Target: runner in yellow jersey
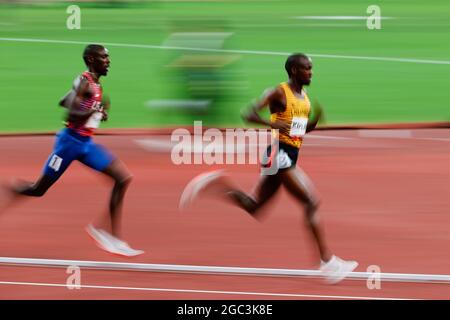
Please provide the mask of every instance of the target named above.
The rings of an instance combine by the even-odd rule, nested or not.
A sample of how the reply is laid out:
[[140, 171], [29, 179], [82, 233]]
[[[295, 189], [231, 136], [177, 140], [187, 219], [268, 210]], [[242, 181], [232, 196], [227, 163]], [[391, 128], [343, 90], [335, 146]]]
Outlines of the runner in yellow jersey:
[[[263, 174], [256, 187], [254, 196], [249, 195], [236, 188], [220, 171], [211, 172], [198, 176], [191, 181], [183, 192], [180, 205], [184, 206], [196, 196], [200, 190], [214, 189], [227, 199], [258, 219], [261, 207], [268, 202], [282, 185], [304, 206], [307, 224], [319, 251], [320, 257], [320, 269], [328, 283], [338, 283], [357, 267], [358, 263], [354, 261], [345, 261], [332, 254], [326, 243], [322, 226], [319, 220], [317, 211], [319, 203], [318, 197], [311, 182], [307, 176], [301, 169], [296, 167], [299, 150], [305, 134], [315, 128], [322, 114], [321, 107], [317, 106], [315, 112], [311, 112], [311, 104], [303, 86], [310, 85], [312, 74], [312, 61], [308, 56], [299, 53], [288, 56], [285, 66], [289, 79], [267, 93], [262, 99], [257, 102], [245, 113], [244, 118], [249, 122], [265, 125], [272, 128], [278, 143], [268, 146], [266, 166], [276, 166], [276, 174]], [[261, 118], [258, 113], [268, 106], [271, 114], [270, 121]]]

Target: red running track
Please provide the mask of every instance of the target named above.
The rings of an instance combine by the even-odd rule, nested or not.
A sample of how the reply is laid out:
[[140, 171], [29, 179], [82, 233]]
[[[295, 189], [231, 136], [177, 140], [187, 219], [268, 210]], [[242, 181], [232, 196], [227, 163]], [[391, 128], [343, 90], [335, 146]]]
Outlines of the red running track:
[[[97, 136], [96, 141], [105, 145], [126, 163], [135, 176], [125, 200], [123, 222], [123, 237], [134, 247], [146, 250], [145, 254], [134, 259], [125, 259], [110, 255], [98, 249], [84, 231], [86, 225], [106, 210], [109, 191], [108, 181], [78, 163], [74, 163], [55, 186], [43, 198], [26, 200], [0, 215], [0, 257], [13, 257], [128, 262], [160, 264], [305, 269], [315, 269], [317, 255], [303, 223], [302, 208], [282, 191], [267, 208], [267, 221], [258, 223], [237, 208], [208, 199], [201, 199], [185, 212], [179, 212], [177, 207], [180, 194], [187, 182], [197, 174], [212, 168], [205, 165], [172, 165], [170, 153], [142, 147], [136, 140], [156, 141], [161, 145], [170, 143], [167, 136]], [[448, 129], [422, 129], [418, 130], [355, 130], [323, 131], [309, 135], [301, 151], [299, 165], [308, 173], [322, 197], [321, 216], [325, 224], [327, 239], [336, 254], [347, 259], [356, 259], [361, 264], [356, 271], [365, 271], [369, 265], [378, 265], [383, 272], [433, 274], [449, 274], [450, 220], [450, 200], [448, 194], [450, 182], [450, 134]], [[334, 299], [385, 298], [450, 299], [450, 284], [383, 282], [380, 290], [368, 290], [365, 281], [347, 280], [335, 286], [328, 286], [315, 279], [221, 275], [82, 270], [82, 290], [70, 290], [64, 286], [68, 276], [64, 268], [17, 267], [0, 265], [0, 299]], [[52, 147], [54, 138], [50, 136], [0, 137], [0, 176], [5, 180], [14, 177], [33, 180], [38, 176]], [[224, 166], [243, 189], [250, 190], [258, 178], [258, 168], [254, 165], [230, 165]]]

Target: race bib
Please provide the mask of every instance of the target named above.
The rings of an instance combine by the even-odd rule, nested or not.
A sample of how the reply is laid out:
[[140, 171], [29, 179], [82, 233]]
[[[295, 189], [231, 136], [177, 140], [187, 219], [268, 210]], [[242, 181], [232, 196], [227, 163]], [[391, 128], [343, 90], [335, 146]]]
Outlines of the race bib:
[[92, 114], [86, 123], [85, 127], [86, 126], [88, 128], [98, 128], [100, 124], [101, 120], [103, 116], [102, 112], [98, 112], [98, 111]]
[[290, 136], [293, 137], [301, 137], [305, 135], [307, 126], [308, 118], [300, 117], [293, 117], [290, 132]]
[[97, 111], [93, 113], [87, 121], [85, 125], [85, 127], [93, 129], [99, 127], [101, 120], [103, 116], [102, 109], [103, 111], [103, 107], [100, 102], [98, 102], [98, 101], [94, 103], [91, 108], [92, 109], [96, 110]]

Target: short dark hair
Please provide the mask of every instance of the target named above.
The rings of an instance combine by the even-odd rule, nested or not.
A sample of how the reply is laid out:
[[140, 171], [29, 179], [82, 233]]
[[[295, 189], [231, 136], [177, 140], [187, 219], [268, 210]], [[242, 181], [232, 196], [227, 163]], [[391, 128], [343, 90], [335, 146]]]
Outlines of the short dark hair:
[[291, 76], [291, 70], [293, 67], [298, 65], [300, 60], [303, 59], [304, 59], [308, 60], [309, 58], [306, 54], [300, 53], [294, 53], [288, 57], [285, 63], [285, 69], [289, 76]]
[[86, 65], [88, 65], [88, 61], [87, 58], [88, 56], [92, 56], [98, 54], [98, 52], [104, 49], [105, 48], [101, 45], [97, 44], [89, 44], [85, 49], [83, 53], [83, 59]]

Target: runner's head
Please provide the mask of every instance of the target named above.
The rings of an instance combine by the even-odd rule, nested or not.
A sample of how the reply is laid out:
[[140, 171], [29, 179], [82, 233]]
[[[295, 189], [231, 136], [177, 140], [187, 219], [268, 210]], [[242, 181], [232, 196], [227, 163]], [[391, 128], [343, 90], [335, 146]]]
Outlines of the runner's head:
[[309, 85], [311, 81], [312, 75], [312, 60], [306, 55], [302, 53], [297, 53], [290, 55], [287, 59], [285, 64], [285, 68], [288, 74], [289, 78], [302, 85]]
[[107, 49], [101, 45], [95, 44], [89, 44], [85, 49], [83, 53], [83, 59], [86, 65], [89, 69], [89, 71], [96, 73], [101, 76], [106, 76], [109, 70], [110, 62], [109, 53]]

